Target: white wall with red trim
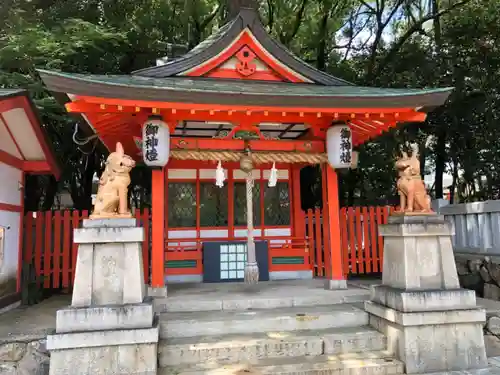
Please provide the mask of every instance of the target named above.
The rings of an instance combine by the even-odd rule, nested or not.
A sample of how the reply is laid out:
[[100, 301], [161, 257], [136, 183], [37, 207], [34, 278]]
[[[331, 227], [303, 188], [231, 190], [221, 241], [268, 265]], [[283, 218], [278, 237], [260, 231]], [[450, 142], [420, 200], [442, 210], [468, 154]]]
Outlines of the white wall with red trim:
[[4, 229], [3, 248], [3, 254], [0, 252], [0, 298], [16, 292], [18, 271], [20, 245], [21, 225], [21, 221], [23, 208], [22, 195], [23, 171], [7, 164], [0, 162], [0, 176], [1, 180], [0, 187], [0, 227]]

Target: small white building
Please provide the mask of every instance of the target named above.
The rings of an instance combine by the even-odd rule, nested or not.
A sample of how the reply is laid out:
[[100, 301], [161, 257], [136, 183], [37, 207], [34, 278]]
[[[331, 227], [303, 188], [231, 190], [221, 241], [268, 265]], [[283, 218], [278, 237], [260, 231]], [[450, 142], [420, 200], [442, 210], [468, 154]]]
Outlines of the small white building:
[[60, 178], [60, 170], [39, 119], [37, 111], [27, 92], [23, 90], [0, 90], [0, 253], [0, 309], [12, 304], [20, 300], [20, 291], [22, 256], [22, 242], [24, 207], [24, 180], [26, 174], [53, 174], [56, 178]]

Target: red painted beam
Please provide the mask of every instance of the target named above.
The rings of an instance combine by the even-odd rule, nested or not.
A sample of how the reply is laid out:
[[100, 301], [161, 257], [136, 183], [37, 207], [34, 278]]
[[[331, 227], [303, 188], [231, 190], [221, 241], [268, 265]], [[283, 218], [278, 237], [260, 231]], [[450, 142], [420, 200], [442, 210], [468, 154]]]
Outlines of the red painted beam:
[[2, 150], [0, 150], [0, 162], [8, 165], [17, 169], [23, 170], [23, 160], [20, 159]]
[[17, 108], [25, 108], [25, 104], [23, 100], [24, 98], [25, 100], [24, 96], [18, 96], [9, 98], [0, 101], [0, 113], [8, 111]]
[[14, 205], [0, 202], [0, 211], [17, 212], [22, 212], [23, 210], [23, 206], [21, 205]]
[[28, 173], [40, 173], [42, 174], [51, 173], [52, 171], [50, 164], [46, 161], [24, 161], [23, 164], [23, 170]]

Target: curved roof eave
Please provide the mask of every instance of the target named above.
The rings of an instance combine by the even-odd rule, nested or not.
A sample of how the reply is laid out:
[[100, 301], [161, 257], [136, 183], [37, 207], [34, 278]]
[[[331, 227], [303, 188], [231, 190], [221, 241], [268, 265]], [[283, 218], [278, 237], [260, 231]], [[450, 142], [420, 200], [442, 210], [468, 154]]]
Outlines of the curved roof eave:
[[[406, 107], [430, 107], [443, 105], [453, 88], [424, 89], [390, 89], [349, 86], [322, 86], [306, 84], [249, 82], [240, 82], [236, 80], [220, 81], [185, 77], [173, 78], [157, 78], [134, 76], [108, 76], [72, 74], [38, 70], [41, 77], [50, 90], [78, 95], [129, 100], [164, 101], [172, 101], [188, 103], [213, 104], [271, 106], [291, 106], [317, 108], [322, 107], [370, 108], [375, 107], [397, 108]], [[284, 85], [287, 89], [283, 90]]]

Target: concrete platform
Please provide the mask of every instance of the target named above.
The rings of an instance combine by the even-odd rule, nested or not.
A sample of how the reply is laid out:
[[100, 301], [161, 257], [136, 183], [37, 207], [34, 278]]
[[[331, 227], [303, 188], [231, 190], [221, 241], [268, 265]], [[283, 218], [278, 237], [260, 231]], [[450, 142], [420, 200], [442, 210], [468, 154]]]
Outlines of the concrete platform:
[[288, 307], [269, 310], [231, 311], [209, 311], [166, 313], [160, 314], [160, 338], [188, 337], [227, 334], [237, 334], [260, 333], [279, 331], [311, 330], [362, 326], [368, 324], [368, 314], [363, 310], [347, 304], [305, 307]]
[[159, 370], [158, 375], [195, 375], [208, 374], [215, 375], [244, 374], [261, 374], [300, 375], [304, 374], [313, 375], [327, 375], [331, 374], [354, 375], [375, 375], [404, 374], [404, 364], [391, 358], [391, 354], [384, 351], [378, 352], [355, 353], [336, 355], [308, 356], [288, 358], [269, 358], [253, 362], [230, 365], [222, 365], [209, 361], [203, 363], [198, 365], [188, 366], [177, 366], [165, 367]]
[[262, 282], [254, 286], [250, 286], [244, 283], [184, 284], [173, 284], [168, 286], [168, 298], [155, 298], [155, 312], [161, 312], [223, 311], [228, 310], [271, 309], [278, 308], [317, 305], [327, 305], [362, 302], [369, 298], [369, 290], [355, 287], [342, 290], [324, 290], [324, 280], [294, 280]]
[[176, 338], [160, 341], [159, 346], [159, 363], [161, 367], [168, 366], [202, 363], [208, 361], [216, 361], [220, 363], [240, 363], [258, 360], [264, 358], [271, 358], [305, 356], [316, 356], [326, 354], [334, 354], [357, 353], [367, 351], [380, 351], [386, 349], [386, 337], [370, 327], [360, 327], [320, 330], [277, 332], [271, 332], [242, 335], [222, 335], [182, 338]]

